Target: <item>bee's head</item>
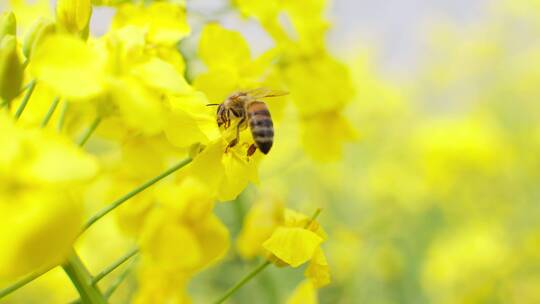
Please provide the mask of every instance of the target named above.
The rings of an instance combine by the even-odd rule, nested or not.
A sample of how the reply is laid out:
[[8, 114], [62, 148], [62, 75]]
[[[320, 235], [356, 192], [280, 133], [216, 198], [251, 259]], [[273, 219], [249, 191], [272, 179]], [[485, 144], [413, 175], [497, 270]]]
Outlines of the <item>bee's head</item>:
[[216, 113], [218, 126], [220, 126], [221, 127], [225, 122], [226, 117], [225, 116], [225, 111], [224, 104], [222, 103], [220, 104], [207, 104], [207, 106], [217, 106], [217, 110]]
[[217, 122], [219, 127], [220, 127], [225, 123], [226, 119], [225, 115], [226, 115], [224, 106], [223, 104], [219, 104], [217, 108]]

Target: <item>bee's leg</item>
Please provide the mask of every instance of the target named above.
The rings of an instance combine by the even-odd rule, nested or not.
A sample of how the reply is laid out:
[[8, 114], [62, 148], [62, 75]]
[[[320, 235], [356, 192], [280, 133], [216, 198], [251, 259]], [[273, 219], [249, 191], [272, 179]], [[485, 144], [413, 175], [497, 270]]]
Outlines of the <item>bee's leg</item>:
[[236, 117], [240, 117], [241, 116], [234, 108], [230, 108], [230, 112]]
[[227, 129], [230, 125], [230, 110], [226, 110], [224, 114], [225, 118], [225, 123], [224, 128]]
[[245, 121], [247, 119], [244, 117], [238, 122], [236, 132], [236, 137], [230, 142], [229, 143], [226, 149], [226, 153], [228, 150], [228, 149], [234, 147], [237, 143], [238, 145], [240, 134], [240, 129]]
[[219, 104], [217, 111], [217, 121], [218, 127], [224, 126], [225, 127], [227, 123], [227, 119], [226, 112], [227, 112], [224, 107], [223, 104]]
[[256, 151], [257, 150], [257, 146], [255, 144], [251, 144], [247, 151], [247, 156], [249, 157], [253, 155]]

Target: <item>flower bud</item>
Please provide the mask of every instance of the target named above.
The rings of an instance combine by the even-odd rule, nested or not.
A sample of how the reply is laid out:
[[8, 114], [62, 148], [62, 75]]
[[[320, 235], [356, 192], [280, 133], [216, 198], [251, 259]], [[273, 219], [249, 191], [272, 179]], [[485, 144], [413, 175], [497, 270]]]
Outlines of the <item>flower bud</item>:
[[11, 35], [5, 35], [0, 42], [0, 97], [5, 102], [9, 102], [17, 96], [21, 88], [23, 77], [23, 67], [17, 51], [17, 42], [15, 36]]
[[79, 35], [83, 35], [88, 32], [88, 28], [92, 11], [91, 0], [58, 0], [56, 9], [57, 21], [60, 26], [70, 33]]
[[5, 12], [0, 15], [0, 39], [1, 41], [3, 37], [7, 35], [11, 35], [15, 36], [16, 34], [16, 20], [15, 15], [11, 12]]
[[39, 44], [43, 41], [45, 37], [54, 33], [56, 29], [55, 28], [55, 24], [51, 21], [44, 18], [40, 18], [34, 22], [31, 27], [26, 34], [23, 43], [23, 53], [28, 59], [31, 54]]

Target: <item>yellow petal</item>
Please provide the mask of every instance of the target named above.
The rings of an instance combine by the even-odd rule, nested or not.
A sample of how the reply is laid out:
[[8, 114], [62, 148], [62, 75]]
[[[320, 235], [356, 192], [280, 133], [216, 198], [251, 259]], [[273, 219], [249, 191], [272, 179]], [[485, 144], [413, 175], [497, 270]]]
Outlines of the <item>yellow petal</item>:
[[23, 53], [26, 58], [30, 58], [33, 51], [44, 41], [46, 37], [55, 33], [56, 31], [56, 26], [54, 22], [45, 18], [41, 17], [33, 23], [31, 28], [27, 31], [25, 37], [23, 41]]
[[121, 115], [127, 125], [146, 134], [156, 134], [161, 130], [164, 124], [163, 111], [160, 98], [155, 94], [149, 90], [144, 88], [138, 80], [131, 78], [118, 79], [110, 80], [109, 85], [110, 92], [112, 99], [118, 106]]
[[[293, 57], [292, 63], [284, 68], [283, 74], [291, 93], [291, 98], [295, 103], [302, 116], [306, 117], [328, 112], [337, 111], [343, 108], [352, 99], [354, 92], [353, 84], [346, 66], [336, 60], [323, 52], [312, 54], [305, 54], [301, 53]], [[314, 84], [325, 84], [323, 85], [312, 85]]]
[[250, 60], [250, 51], [247, 43], [239, 32], [225, 29], [218, 24], [208, 24], [203, 30], [199, 46], [199, 54], [202, 59], [210, 69], [221, 67], [239, 67], [245, 62]]
[[305, 272], [305, 276], [311, 280], [315, 287], [320, 288], [324, 286], [329, 284], [331, 280], [330, 277], [330, 271], [328, 263], [324, 254], [321, 248], [318, 248], [314, 256]]
[[61, 95], [71, 100], [76, 99], [88, 99], [98, 94], [103, 90], [102, 83], [102, 76], [101, 64], [95, 52], [81, 40], [71, 37], [60, 35], [54, 35], [47, 38], [35, 52], [29, 66], [30, 73], [36, 77], [41, 81], [49, 85]]
[[239, 254], [244, 258], [252, 258], [261, 253], [263, 249], [262, 244], [266, 240], [271, 236], [276, 227], [283, 224], [283, 212], [284, 214], [283, 204], [275, 199], [271, 198], [267, 198], [257, 202], [251, 208], [245, 217], [241, 232], [240, 233], [237, 240], [237, 246]]
[[257, 18], [262, 22], [266, 22], [275, 18], [276, 18], [281, 6], [279, 1], [264, 1], [242, 0], [234, 0], [234, 4], [240, 11], [243, 15]]
[[151, 261], [145, 261], [143, 258], [137, 271], [138, 283], [137, 289], [133, 297], [132, 303], [137, 304], [159, 303], [190, 304], [192, 303], [187, 293], [187, 286], [190, 276], [176, 271], [167, 271], [162, 269], [158, 269]]
[[[50, 183], [56, 183], [69, 182], [77, 180], [82, 180], [90, 178], [96, 174], [98, 168], [97, 161], [92, 157], [86, 154], [81, 150], [70, 142], [52, 133], [38, 132], [30, 132], [28, 140], [34, 143], [35, 147], [31, 150], [27, 148], [26, 153], [30, 153], [35, 157], [30, 157], [26, 160], [26, 164], [21, 169], [21, 174], [24, 174], [27, 179], [39, 183], [47, 182]], [[54, 146], [50, 142], [55, 142]]]
[[231, 94], [238, 89], [240, 81], [238, 73], [234, 69], [226, 68], [216, 68], [209, 72], [198, 75], [194, 81], [194, 87], [199, 90], [205, 93], [209, 101], [213, 103], [221, 103]]
[[[130, 199], [130, 204], [124, 204], [117, 208], [115, 212], [116, 223], [124, 234], [131, 236], [140, 236], [142, 231], [144, 231], [145, 223], [148, 219], [151, 212], [155, 204], [155, 196], [153, 191], [145, 191]], [[104, 191], [107, 195], [103, 201], [111, 201], [133, 189], [139, 185], [139, 183], [121, 180], [116, 176], [112, 176], [113, 183], [111, 180], [107, 186], [113, 188], [108, 191]]]
[[198, 92], [194, 92], [190, 94], [171, 98], [170, 103], [171, 110], [164, 130], [168, 140], [176, 146], [181, 147], [188, 147], [195, 143], [207, 144], [209, 141], [217, 139], [220, 135], [216, 120], [215, 109], [205, 106], [208, 102], [202, 93]]
[[287, 208], [284, 213], [285, 226], [290, 227], [300, 227], [306, 229], [306, 225], [309, 223], [307, 229], [313, 232], [323, 239], [323, 240], [327, 239], [326, 233], [321, 226], [316, 220], [314, 221], [309, 217], [301, 213], [291, 209]]
[[178, 184], [173, 183], [161, 186], [156, 192], [161, 205], [165, 206], [172, 212], [173, 212], [186, 223], [198, 223], [209, 217], [212, 213], [215, 199], [206, 186], [198, 180], [189, 177]]
[[[349, 122], [341, 113], [331, 112], [318, 115], [302, 120], [302, 142], [307, 153], [315, 160], [323, 162], [327, 162], [339, 160], [342, 156], [343, 152], [343, 144], [350, 142], [357, 138], [356, 131]], [[332, 139], [330, 140], [320, 140], [322, 139]]]
[[225, 174], [223, 165], [221, 160], [225, 147], [223, 140], [219, 139], [208, 144], [201, 153], [197, 155], [191, 163], [180, 172], [179, 177], [182, 178], [190, 177], [194, 178], [208, 186], [210, 192], [214, 195], [217, 193]]
[[191, 92], [192, 88], [188, 84], [180, 71], [176, 70], [172, 65], [165, 61], [157, 58], [151, 58], [150, 60], [134, 67], [131, 71], [132, 75], [138, 78], [141, 82], [154, 89], [161, 90], [165, 92], [178, 94]]
[[194, 118], [183, 111], [178, 110], [169, 114], [167, 124], [164, 130], [168, 140], [175, 146], [183, 148], [188, 147], [195, 143], [207, 143], [208, 139], [205, 135], [197, 125]]
[[144, 29], [147, 33], [147, 39], [152, 43], [172, 46], [179, 42], [179, 40], [188, 35], [190, 31], [186, 18], [185, 9], [185, 4], [162, 2], [153, 2], [147, 6], [132, 4], [125, 4], [120, 6], [114, 18], [112, 28], [117, 29], [127, 26], [135, 26]]
[[113, 70], [123, 71], [135, 64], [140, 64], [141, 61], [147, 60], [147, 56], [145, 47], [147, 43], [146, 38], [146, 33], [143, 29], [133, 26], [127, 26], [116, 30], [108, 32], [103, 38], [95, 41], [94, 48], [98, 50], [102, 56], [108, 59], [110, 67], [109, 68]]
[[169, 268], [176, 269], [189, 270], [200, 264], [203, 253], [196, 237], [189, 228], [168, 213], [164, 210], [155, 210], [150, 219], [146, 222], [143, 234], [141, 237], [141, 245], [143, 252], [147, 253], [154, 263], [165, 269]]
[[65, 191], [57, 188], [53, 190], [45, 190], [25, 191], [19, 195], [8, 194], [7, 196], [0, 194], [0, 235], [0, 281], [13, 279], [17, 277], [60, 262], [67, 256], [79, 232], [83, 217], [83, 207], [80, 200], [75, 199]]
[[2, 147], [0, 150], [0, 174], [9, 174], [12, 169], [13, 171], [12, 165], [17, 157], [21, 152], [22, 147], [21, 140], [23, 134], [17, 131], [12, 118], [8, 116], [6, 112], [0, 114], [0, 146]]
[[17, 19], [17, 23], [20, 27], [25, 28], [29, 27], [35, 20], [41, 17], [51, 15], [51, 2], [47, 0], [38, 0], [34, 1], [20, 0], [8, 0], [9, 5], [15, 14]]
[[206, 268], [222, 258], [226, 253], [230, 246], [229, 233], [225, 225], [215, 215], [211, 214], [208, 218], [199, 225], [194, 226], [193, 232], [197, 237], [203, 253], [199, 270]]
[[90, 19], [92, 12], [92, 7], [91, 0], [57, 0], [56, 12], [57, 20], [58, 24], [62, 26], [66, 30], [71, 33], [77, 34], [89, 29], [88, 28]]
[[313, 284], [309, 280], [305, 280], [295, 289], [293, 293], [288, 299], [286, 303], [289, 304], [317, 304], [318, 302], [317, 296], [317, 292]]
[[263, 247], [280, 259], [293, 267], [297, 267], [311, 259], [314, 255], [316, 250], [322, 242], [323, 239], [311, 231], [301, 228], [291, 228], [279, 227], [276, 230], [268, 240], [263, 243]]
[[231, 150], [227, 153], [223, 154], [222, 161], [224, 168], [225, 175], [218, 194], [218, 199], [222, 201], [227, 201], [234, 200], [247, 186], [249, 182], [258, 183], [258, 159], [252, 158], [248, 161], [248, 160], [238, 155]]

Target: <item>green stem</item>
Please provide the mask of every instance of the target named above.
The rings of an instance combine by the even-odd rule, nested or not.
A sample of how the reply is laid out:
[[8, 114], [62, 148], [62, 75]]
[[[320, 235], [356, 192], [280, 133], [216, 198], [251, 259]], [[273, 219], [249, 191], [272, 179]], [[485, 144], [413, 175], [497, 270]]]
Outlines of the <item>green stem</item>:
[[311, 224], [315, 221], [322, 211], [322, 208], [318, 208], [314, 213], [310, 219], [307, 223], [304, 228], [307, 229], [308, 229]]
[[54, 112], [55, 111], [60, 100], [60, 98], [59, 97], [55, 97], [48, 110], [48, 111], [41, 124], [41, 127], [44, 128], [48, 123]]
[[135, 264], [133, 260], [120, 275], [116, 278], [111, 285], [106, 291], [104, 295], [107, 299], [109, 299], [119, 286], [127, 277], [133, 268], [134, 264]]
[[65, 119], [69, 104], [67, 100], [64, 100], [63, 106], [61, 110], [57, 125], [57, 131], [60, 132], [61, 132], [62, 129], [65, 122]]
[[30, 98], [35, 88], [36, 84], [37, 83], [35, 79], [31, 81], [27, 90], [26, 91], [25, 95], [22, 100], [21, 103], [16, 111], [15, 116], [15, 120], [18, 120], [22, 114], [27, 105]]
[[88, 271], [80, 259], [74, 251], [73, 251], [65, 263], [62, 267], [71, 280], [73, 284], [78, 291], [81, 298], [81, 302], [84, 304], [106, 304], [107, 302], [105, 298], [96, 286], [92, 284], [92, 279]]
[[93, 278], [92, 283], [94, 285], [95, 285], [102, 279], [113, 271], [127, 261], [134, 256], [138, 254], [139, 250], [138, 248], [135, 248], [130, 251], [120, 258], [103, 270]]
[[144, 183], [135, 189], [134, 189], [122, 197], [113, 202], [109, 205], [104, 208], [90, 218], [86, 224], [84, 225], [81, 233], [85, 231], [100, 219], [121, 205], [126, 201], [168, 176], [173, 173], [190, 163], [192, 159], [188, 157], [162, 173]]
[[17, 95], [17, 96], [20, 95], [20, 94], [28, 89], [32, 83], [32, 81], [30, 81], [30, 82], [21, 87], [21, 88], [18, 94]]
[[236, 284], [228, 290], [226, 292], [220, 299], [214, 302], [215, 304], [219, 304], [224, 302], [226, 300], [242, 287], [258, 274], [271, 264], [271, 262], [270, 261], [266, 261], [251, 272], [242, 279]]
[[8, 295], [22, 287], [33, 281], [39, 277], [43, 275], [57, 266], [55, 265], [46, 268], [38, 272], [29, 275], [23, 278], [10, 286], [7, 287], [1, 290], [0, 291], [0, 299]]
[[245, 199], [245, 191], [244, 191], [233, 201], [234, 217], [235, 221], [234, 221], [236, 224], [232, 231], [231, 231], [235, 237], [240, 233], [244, 221], [245, 213], [244, 203]]
[[[119, 259], [102, 271], [92, 279], [91, 284], [95, 286], [98, 282], [117, 268], [124, 263], [134, 256], [139, 252], [139, 248], [134, 248], [129, 252]], [[111, 285], [103, 295], [107, 300], [127, 276], [131, 270], [134, 260], [132, 263], [128, 265], [124, 271], [115, 279]], [[69, 303], [74, 304], [81, 303], [81, 299], [77, 299]]]
[[79, 141], [79, 146], [84, 146], [85, 144], [99, 125], [101, 121], [101, 117], [97, 117], [88, 128], [83, 135]]
[[268, 301], [268, 303], [279, 303], [278, 299], [279, 297], [278, 291], [276, 288], [271, 272], [266, 272], [261, 274], [260, 279], [260, 284], [266, 293]]

